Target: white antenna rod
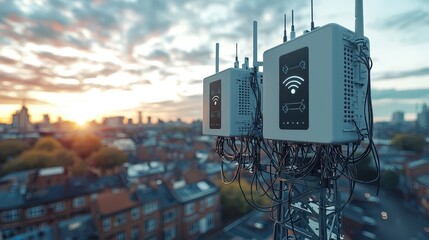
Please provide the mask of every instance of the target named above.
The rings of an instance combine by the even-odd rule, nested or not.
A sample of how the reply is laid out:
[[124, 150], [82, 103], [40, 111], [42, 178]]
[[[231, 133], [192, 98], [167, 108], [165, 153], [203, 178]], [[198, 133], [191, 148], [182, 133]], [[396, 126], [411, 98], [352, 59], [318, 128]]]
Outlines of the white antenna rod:
[[257, 21], [253, 21], [253, 66], [257, 71], [258, 66], [257, 55]]
[[363, 39], [364, 35], [364, 27], [363, 8], [363, 0], [355, 0], [355, 31], [356, 39]]
[[219, 71], [219, 43], [216, 43], [216, 50], [215, 65], [215, 73], [218, 73]]
[[287, 40], [287, 29], [286, 18], [286, 14], [284, 14], [284, 31], [283, 42], [286, 42]]
[[236, 48], [235, 57], [234, 68], [239, 68], [238, 53], [238, 43], [236, 43]]
[[291, 27], [290, 38], [291, 40], [295, 39], [295, 33], [294, 18], [294, 12], [292, 9], [292, 23]]
[[313, 31], [315, 27], [314, 27], [313, 12], [313, 0], [311, 0], [311, 31]]

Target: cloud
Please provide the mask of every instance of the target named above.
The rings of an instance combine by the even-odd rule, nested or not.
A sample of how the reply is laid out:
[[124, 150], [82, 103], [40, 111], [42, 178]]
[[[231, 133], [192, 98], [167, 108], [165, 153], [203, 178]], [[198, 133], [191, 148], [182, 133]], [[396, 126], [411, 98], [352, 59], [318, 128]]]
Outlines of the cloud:
[[17, 61], [13, 59], [7, 57], [1, 56], [0, 57], [0, 64], [3, 65], [12, 65], [16, 64]]
[[391, 71], [378, 74], [376, 74], [373, 78], [373, 79], [382, 80], [388, 80], [392, 79], [405, 78], [416, 77], [425, 76], [429, 75], [429, 67], [422, 67], [424, 68], [415, 69], [404, 71], [397, 71], [395, 72]]
[[382, 22], [381, 26], [384, 28], [394, 28], [398, 30], [405, 31], [408, 29], [415, 28], [425, 27], [426, 29], [429, 25], [429, 11], [428, 11], [421, 8], [417, 9], [397, 14], [389, 18]]
[[379, 90], [375, 89], [371, 91], [372, 97], [374, 100], [389, 99], [396, 99], [399, 101], [407, 99], [429, 99], [429, 89], [423, 89], [403, 90], [396, 90], [392, 89], [384, 90]]
[[22, 103], [24, 99], [27, 104], [38, 105], [44, 105], [49, 104], [49, 103], [32, 98], [24, 97], [26, 98], [16, 97], [12, 97], [0, 94], [0, 105], [2, 104], [6, 105], [11, 104], [22, 104]]
[[193, 95], [184, 97], [183, 96], [180, 100], [176, 101], [169, 100], [165, 101], [150, 103], [141, 103], [139, 107], [131, 110], [134, 111], [142, 110], [148, 115], [163, 118], [174, 116], [184, 119], [194, 119], [201, 118], [202, 114], [202, 95], [200, 94]]
[[[386, 30], [392, 30], [398, 33], [407, 33], [405, 34], [399, 34], [399, 38], [408, 42], [417, 43], [424, 43], [429, 40], [429, 34], [423, 34], [429, 30], [429, 10], [422, 8], [416, 8], [416, 9], [394, 15], [384, 20], [377, 23], [381, 29]], [[414, 30], [418, 29], [418, 31]]]
[[212, 62], [211, 55], [213, 51], [206, 46], [188, 52], [186, 51], [182, 51], [179, 49], [175, 49], [172, 51], [180, 61], [182, 61], [192, 66], [197, 64], [200, 65], [207, 65], [211, 63]]

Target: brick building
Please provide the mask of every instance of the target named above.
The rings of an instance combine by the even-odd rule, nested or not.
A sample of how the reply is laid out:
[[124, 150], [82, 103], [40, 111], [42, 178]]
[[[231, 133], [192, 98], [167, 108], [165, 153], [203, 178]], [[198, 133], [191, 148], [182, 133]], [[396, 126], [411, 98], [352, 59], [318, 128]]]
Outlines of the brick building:
[[[90, 201], [99, 193], [107, 189], [124, 188], [124, 183], [118, 175], [97, 178], [91, 177], [76, 177], [67, 179], [63, 184], [49, 184], [44, 180], [39, 181], [33, 177], [36, 176], [46, 177], [39, 174], [40, 170], [30, 170], [22, 172], [10, 174], [2, 178], [0, 182], [0, 229], [2, 237], [6, 239], [20, 233], [32, 231], [49, 226], [56, 225], [61, 221], [90, 212]], [[37, 186], [38, 181], [42, 183], [42, 186]]]

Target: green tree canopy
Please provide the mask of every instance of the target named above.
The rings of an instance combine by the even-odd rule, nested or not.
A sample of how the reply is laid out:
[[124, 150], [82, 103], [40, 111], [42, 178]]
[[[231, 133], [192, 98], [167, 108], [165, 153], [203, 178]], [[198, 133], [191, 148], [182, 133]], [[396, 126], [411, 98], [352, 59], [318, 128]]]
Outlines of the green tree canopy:
[[81, 135], [77, 136], [72, 139], [71, 149], [77, 153], [82, 159], [86, 159], [88, 157], [93, 153], [97, 151], [101, 148], [102, 144], [99, 138], [93, 135], [89, 134], [84, 134], [86, 135]]
[[47, 152], [53, 152], [62, 149], [63, 147], [60, 142], [59, 142], [55, 139], [52, 137], [41, 137], [36, 143], [33, 149]]
[[23, 153], [14, 159], [4, 164], [2, 171], [3, 173], [7, 173], [24, 170], [42, 168], [55, 166], [54, 158], [53, 154], [45, 151], [35, 150], [30, 150]]
[[377, 172], [370, 156], [368, 156], [364, 159], [363, 159], [354, 165], [356, 172], [357, 179], [363, 181], [369, 181], [374, 180], [377, 176]]
[[4, 140], [0, 141], [0, 165], [6, 162], [8, 159], [13, 158], [17, 156], [26, 150], [30, 149], [30, 145], [26, 142], [19, 140], [11, 139], [9, 140]]
[[[226, 220], [230, 220], [243, 215], [253, 210], [253, 207], [246, 202], [246, 200], [252, 202], [251, 190], [251, 186], [248, 182], [241, 178], [241, 187], [246, 197], [244, 197], [239, 185], [237, 181], [227, 185], [222, 183], [219, 183], [221, 197], [222, 209], [222, 217]], [[253, 193], [253, 200], [260, 206], [269, 206], [270, 202], [268, 197], [259, 197], [255, 190]]]
[[421, 153], [423, 150], [425, 146], [425, 141], [424, 137], [418, 135], [402, 133], [399, 133], [394, 136], [391, 143], [394, 147], [401, 150], [412, 151], [413, 151], [417, 153]]
[[82, 169], [82, 162], [78, 155], [74, 152], [70, 150], [63, 148], [61, 144], [58, 141], [51, 137], [45, 137], [38, 140], [38, 141], [32, 149], [23, 152], [18, 156], [11, 160], [6, 162], [3, 166], [2, 170], [2, 174], [18, 171], [30, 169], [34, 169], [57, 166], [72, 167], [76, 165], [79, 166], [79, 169]]
[[381, 186], [385, 188], [390, 190], [394, 189], [398, 187], [400, 177], [400, 173], [396, 171], [391, 171], [383, 171], [381, 174]]
[[127, 160], [127, 158], [126, 154], [122, 151], [116, 148], [110, 147], [104, 147], [95, 152], [88, 158], [88, 162], [91, 166], [99, 168], [104, 171], [105, 170], [114, 168], [121, 165], [122, 164]]

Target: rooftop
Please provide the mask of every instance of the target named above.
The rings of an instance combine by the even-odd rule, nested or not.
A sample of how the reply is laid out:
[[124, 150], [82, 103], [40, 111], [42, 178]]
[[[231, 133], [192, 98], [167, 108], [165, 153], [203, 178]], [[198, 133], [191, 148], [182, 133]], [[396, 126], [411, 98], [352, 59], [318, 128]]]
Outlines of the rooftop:
[[130, 165], [129, 165], [127, 170], [127, 174], [129, 178], [134, 178], [136, 177], [150, 175], [164, 172], [165, 168], [163, 164], [159, 162], [153, 161], [151, 162]]
[[101, 193], [96, 200], [96, 205], [100, 213], [106, 216], [106, 215], [110, 215], [124, 210], [132, 208], [138, 205], [139, 203], [136, 198], [135, 200], [131, 199], [131, 194], [129, 191], [125, 190], [119, 190], [121, 191], [117, 191]]
[[0, 190], [0, 209], [8, 209], [25, 206], [36, 206], [42, 204], [58, 201], [66, 199], [100, 192], [106, 188], [120, 188], [125, 186], [119, 175], [111, 175], [113, 176], [98, 177], [100, 178], [87, 176], [70, 178], [65, 184], [48, 186], [42, 189], [37, 189], [33, 191], [27, 191], [26, 184], [25, 182], [20, 182], [18, 186], [13, 185], [13, 188], [6, 190]]
[[407, 164], [409, 169], [420, 167], [424, 165], [429, 165], [429, 159], [421, 159], [419, 160], [418, 160], [410, 162]]
[[40, 169], [38, 173], [40, 177], [41, 176], [51, 176], [55, 175], [64, 174], [64, 171], [65, 173], [64, 167], [60, 166], [56, 167], [53, 167]]
[[417, 180], [417, 181], [423, 185], [425, 185], [428, 189], [429, 187], [429, 175], [422, 175], [418, 177]]
[[187, 202], [205, 196], [209, 195], [219, 190], [218, 189], [213, 183], [212, 183], [208, 181], [200, 181], [198, 182], [189, 184], [179, 188], [173, 190], [173, 195], [177, 198], [179, 202]]
[[222, 232], [216, 235], [210, 239], [223, 239], [227, 240], [229, 239], [233, 240], [256, 239], [272, 239], [273, 227], [273, 222], [269, 218], [269, 213], [265, 213], [255, 210], [254, 210], [231, 223], [224, 228]]
[[96, 231], [95, 225], [92, 220], [92, 216], [89, 214], [84, 214], [86, 215], [81, 215], [73, 217], [73, 218], [62, 221], [58, 224], [58, 230], [59, 228], [58, 234], [60, 239], [95, 239]]

